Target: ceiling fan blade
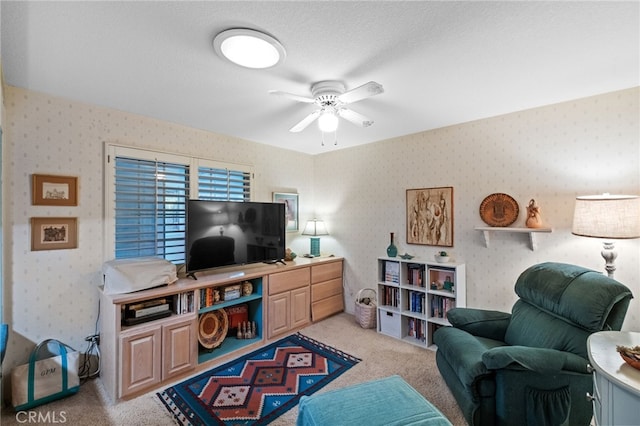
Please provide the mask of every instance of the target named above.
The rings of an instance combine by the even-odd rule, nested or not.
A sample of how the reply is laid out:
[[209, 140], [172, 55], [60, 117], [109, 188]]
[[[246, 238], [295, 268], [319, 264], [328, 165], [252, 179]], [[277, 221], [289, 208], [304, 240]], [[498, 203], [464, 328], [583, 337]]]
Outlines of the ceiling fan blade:
[[273, 95], [285, 97], [294, 100], [298, 102], [309, 103], [314, 103], [315, 99], [289, 93], [275, 90], [270, 90], [269, 93]]
[[359, 101], [368, 97], [374, 96], [384, 92], [383, 86], [373, 81], [371, 81], [344, 93], [338, 96], [338, 100], [345, 104], [352, 103]]
[[372, 125], [373, 121], [361, 114], [349, 109], [345, 108], [341, 108], [337, 111], [339, 116], [356, 125], [363, 127], [368, 127]]
[[321, 112], [320, 110], [316, 110], [308, 115], [295, 125], [288, 130], [291, 132], [299, 132], [303, 130], [315, 120], [318, 118]]

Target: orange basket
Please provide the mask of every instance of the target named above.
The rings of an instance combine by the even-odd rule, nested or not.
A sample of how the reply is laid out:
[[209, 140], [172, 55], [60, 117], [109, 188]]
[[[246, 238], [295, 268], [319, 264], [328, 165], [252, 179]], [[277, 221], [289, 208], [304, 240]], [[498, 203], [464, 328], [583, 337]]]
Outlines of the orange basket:
[[631, 366], [636, 369], [640, 370], [640, 360], [637, 359], [628, 355], [623, 352], [619, 352], [624, 361]]

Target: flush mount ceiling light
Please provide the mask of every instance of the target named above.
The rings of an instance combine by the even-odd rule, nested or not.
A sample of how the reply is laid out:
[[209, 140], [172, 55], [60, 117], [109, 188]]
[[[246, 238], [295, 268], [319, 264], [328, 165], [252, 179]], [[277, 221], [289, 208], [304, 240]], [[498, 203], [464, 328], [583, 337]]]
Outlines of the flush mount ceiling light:
[[213, 40], [214, 49], [219, 56], [243, 67], [258, 69], [269, 68], [274, 66], [284, 61], [286, 54], [284, 47], [274, 38], [264, 33], [255, 30], [240, 28], [226, 30], [218, 34]]

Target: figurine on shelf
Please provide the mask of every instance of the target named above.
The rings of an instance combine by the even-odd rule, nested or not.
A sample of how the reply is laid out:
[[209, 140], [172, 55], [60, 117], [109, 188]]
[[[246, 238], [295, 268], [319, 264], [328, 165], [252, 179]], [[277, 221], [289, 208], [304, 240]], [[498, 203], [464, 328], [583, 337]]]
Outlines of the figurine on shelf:
[[256, 321], [249, 322], [251, 321], [244, 321], [238, 325], [237, 330], [237, 339], [252, 339], [257, 337]]
[[453, 283], [450, 276], [446, 276], [443, 286], [444, 290], [451, 291], [452, 291], [453, 285]]
[[237, 339], [252, 339], [257, 337], [256, 322], [254, 321], [242, 321], [238, 326]]
[[525, 225], [529, 228], [539, 228], [543, 227], [542, 218], [541, 219], [540, 209], [537, 205], [534, 199], [531, 199], [527, 207], [527, 217]]
[[213, 299], [214, 303], [219, 303], [221, 301], [220, 298], [220, 294], [219, 290], [215, 289], [213, 291]]
[[287, 248], [285, 254], [285, 261], [292, 261], [297, 257], [296, 253], [292, 252], [290, 248]]
[[253, 286], [251, 282], [247, 281], [245, 281], [242, 285], [242, 295], [244, 296], [248, 296], [252, 294], [253, 290]]

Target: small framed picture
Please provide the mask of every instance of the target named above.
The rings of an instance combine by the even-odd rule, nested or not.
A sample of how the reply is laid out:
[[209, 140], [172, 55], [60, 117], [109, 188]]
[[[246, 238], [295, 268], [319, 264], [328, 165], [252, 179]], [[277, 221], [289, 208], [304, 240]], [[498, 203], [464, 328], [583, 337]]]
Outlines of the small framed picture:
[[77, 177], [32, 174], [32, 205], [58, 206], [78, 206], [78, 196]]
[[453, 187], [441, 187], [437, 188], [406, 189], [406, 204], [407, 244], [453, 247], [454, 220], [453, 215]]
[[273, 202], [276, 202], [285, 204], [286, 226], [286, 232], [299, 231], [298, 216], [298, 194], [294, 193], [279, 193], [273, 192]]
[[77, 248], [78, 244], [77, 233], [77, 218], [73, 217], [35, 217], [31, 219], [31, 250], [34, 251], [63, 249], [72, 249]]

